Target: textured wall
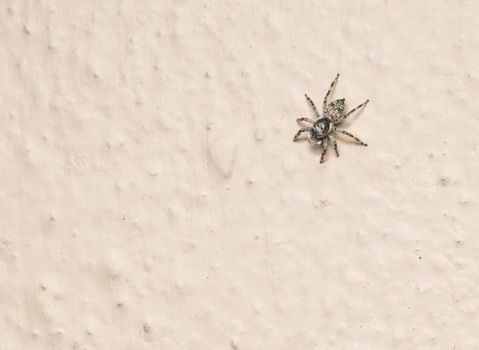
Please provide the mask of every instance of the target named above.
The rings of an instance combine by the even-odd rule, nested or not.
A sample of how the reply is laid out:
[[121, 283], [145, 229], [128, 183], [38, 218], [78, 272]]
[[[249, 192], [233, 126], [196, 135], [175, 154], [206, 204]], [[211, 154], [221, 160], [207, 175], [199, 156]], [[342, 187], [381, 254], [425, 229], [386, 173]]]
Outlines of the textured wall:
[[[263, 1], [3, 0], [0, 9], [0, 349], [14, 349], [351, 349], [477, 349], [479, 345], [479, 221], [478, 208], [479, 180], [478, 143], [479, 121], [479, 2], [470, 0], [428, 1]], [[292, 143], [299, 116], [313, 116], [303, 96], [307, 92], [319, 105], [336, 72], [342, 73], [334, 97], [346, 97], [349, 109], [369, 98], [371, 103], [347, 123], [347, 128], [370, 144], [366, 149], [343, 138], [339, 139], [340, 159], [329, 153], [325, 164], [319, 165], [319, 151], [305, 142]]]

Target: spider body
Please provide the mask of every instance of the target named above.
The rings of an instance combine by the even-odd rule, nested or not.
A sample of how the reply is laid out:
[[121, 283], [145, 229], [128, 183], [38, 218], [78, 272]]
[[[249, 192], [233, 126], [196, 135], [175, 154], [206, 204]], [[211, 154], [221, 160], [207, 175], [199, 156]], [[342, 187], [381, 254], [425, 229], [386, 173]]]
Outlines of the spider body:
[[308, 132], [308, 141], [313, 144], [322, 146], [323, 150], [321, 157], [320, 163], [323, 163], [328, 148], [331, 144], [333, 146], [336, 154], [339, 157], [336, 139], [335, 140], [334, 134], [339, 133], [351, 137], [358, 143], [364, 146], [368, 145], [352, 134], [337, 127], [350, 115], [357, 110], [367, 104], [370, 100], [367, 100], [349, 112], [345, 114], [345, 99], [337, 99], [328, 104], [328, 98], [337, 82], [339, 75], [338, 73], [323, 100], [323, 116], [320, 115], [313, 101], [305, 94], [307, 100], [316, 115], [317, 120], [312, 120], [308, 118], [300, 118], [296, 120], [299, 122], [305, 122], [310, 124], [312, 126], [301, 128], [295, 135], [293, 141], [297, 141], [300, 135], [304, 132]]

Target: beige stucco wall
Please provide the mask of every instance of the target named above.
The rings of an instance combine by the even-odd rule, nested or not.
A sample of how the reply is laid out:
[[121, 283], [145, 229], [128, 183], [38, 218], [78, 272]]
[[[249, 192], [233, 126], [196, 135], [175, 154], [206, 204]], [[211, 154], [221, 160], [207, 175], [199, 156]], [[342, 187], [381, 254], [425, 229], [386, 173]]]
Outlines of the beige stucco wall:
[[[479, 97], [479, 1], [262, 1], [4, 0], [0, 2], [0, 350], [56, 349], [319, 349], [427, 349], [462, 350], [479, 348]], [[372, 102], [345, 125], [370, 145], [366, 148], [339, 138], [340, 159], [329, 153], [325, 164], [319, 165], [319, 151], [304, 142], [292, 143], [299, 116], [313, 117], [303, 95], [307, 92], [319, 105], [332, 79], [339, 71], [341, 75], [334, 97], [346, 97], [349, 109], [369, 98]]]

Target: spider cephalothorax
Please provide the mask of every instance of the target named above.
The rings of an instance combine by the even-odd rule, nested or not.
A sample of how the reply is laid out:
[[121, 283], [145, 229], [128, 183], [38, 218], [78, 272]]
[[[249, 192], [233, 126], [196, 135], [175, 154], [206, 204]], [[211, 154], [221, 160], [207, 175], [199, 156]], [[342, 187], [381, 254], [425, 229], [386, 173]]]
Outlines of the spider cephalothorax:
[[313, 126], [311, 128], [309, 136], [310, 140], [316, 141], [316, 142], [320, 141], [324, 138], [329, 134], [331, 133], [332, 127], [333, 126], [330, 119], [326, 118], [321, 118], [314, 122]]
[[296, 120], [299, 122], [307, 122], [313, 126], [301, 128], [294, 137], [294, 141], [297, 141], [300, 135], [304, 132], [308, 132], [308, 141], [314, 144], [322, 145], [323, 149], [320, 162], [323, 163], [326, 152], [329, 145], [332, 144], [336, 154], [339, 158], [339, 154], [336, 140], [332, 134], [339, 133], [350, 137], [363, 146], [367, 146], [367, 144], [363, 142], [358, 138], [352, 134], [336, 127], [344, 121], [347, 117], [360, 108], [366, 105], [370, 101], [367, 100], [346, 114], [344, 113], [345, 105], [345, 99], [341, 99], [335, 100], [328, 104], [328, 98], [336, 83], [339, 77], [338, 73], [323, 100], [323, 116], [321, 117], [313, 101], [305, 94], [306, 99], [312, 108], [316, 116], [317, 120], [312, 120], [308, 118], [300, 118]]

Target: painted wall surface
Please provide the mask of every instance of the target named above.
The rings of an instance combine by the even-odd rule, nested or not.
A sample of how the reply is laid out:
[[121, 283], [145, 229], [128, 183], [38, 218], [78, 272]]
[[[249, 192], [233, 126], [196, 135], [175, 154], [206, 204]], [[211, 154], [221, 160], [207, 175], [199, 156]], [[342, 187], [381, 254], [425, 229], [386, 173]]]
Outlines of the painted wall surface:
[[[479, 348], [479, 4], [473, 0], [425, 1], [362, 0], [358, 1], [71, 0], [4, 0], [0, 2], [0, 350], [59, 349], [269, 349], [282, 350], [345, 349], [350, 350], [419, 349], [470, 350]], [[350, 117], [343, 127], [368, 142], [367, 148], [338, 136], [339, 159], [331, 149], [320, 166], [320, 148], [291, 140], [299, 127], [295, 118], [314, 116], [303, 95], [307, 92], [319, 107], [335, 73], [342, 73], [332, 98], [345, 98], [349, 110], [369, 98], [369, 106]]]

